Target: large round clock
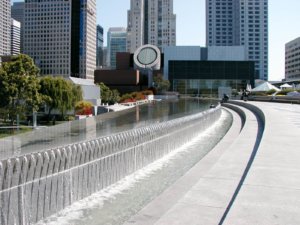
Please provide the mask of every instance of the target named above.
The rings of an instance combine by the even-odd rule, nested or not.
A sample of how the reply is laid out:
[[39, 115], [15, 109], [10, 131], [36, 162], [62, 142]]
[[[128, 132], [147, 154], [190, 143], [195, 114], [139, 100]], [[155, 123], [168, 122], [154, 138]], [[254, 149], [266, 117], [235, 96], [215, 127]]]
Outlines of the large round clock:
[[134, 62], [137, 67], [145, 69], [151, 69], [158, 70], [160, 69], [160, 65], [161, 55], [160, 51], [156, 46], [152, 45], [144, 45], [137, 49], [134, 54]]

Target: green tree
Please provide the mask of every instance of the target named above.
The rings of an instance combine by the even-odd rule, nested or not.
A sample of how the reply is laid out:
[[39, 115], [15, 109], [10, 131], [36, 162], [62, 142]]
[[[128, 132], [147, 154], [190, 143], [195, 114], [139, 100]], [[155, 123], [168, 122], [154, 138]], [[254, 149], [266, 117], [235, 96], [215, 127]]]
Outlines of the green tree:
[[39, 93], [40, 86], [38, 80], [39, 70], [30, 57], [26, 55], [20, 54], [20, 55], [12, 57], [10, 62], [4, 62], [0, 71], [0, 96], [1, 100], [0, 107], [4, 108], [8, 112], [9, 118], [13, 125], [17, 115], [21, 116], [26, 114], [26, 112], [30, 112], [37, 111], [42, 100], [41, 96]]
[[111, 99], [111, 103], [115, 103], [120, 101], [120, 94], [118, 90], [114, 89], [112, 91]]
[[164, 80], [162, 75], [159, 74], [153, 77], [154, 84], [155, 89], [156, 88], [158, 92], [168, 91], [170, 87], [170, 82], [168, 80]]
[[51, 112], [53, 109], [57, 109], [61, 112], [62, 116], [64, 115], [67, 110], [70, 110], [74, 108], [76, 103], [82, 100], [82, 91], [81, 87], [72, 83], [72, 82], [65, 79], [61, 77], [57, 77], [45, 76], [47, 77], [42, 77], [40, 80], [41, 91], [40, 91], [43, 96], [44, 101], [48, 107], [48, 120], [49, 122]]
[[106, 103], [113, 104], [119, 101], [120, 99], [120, 93], [115, 89], [112, 90], [103, 83], [101, 83], [103, 82], [99, 83], [101, 95], [101, 101], [102, 103]]

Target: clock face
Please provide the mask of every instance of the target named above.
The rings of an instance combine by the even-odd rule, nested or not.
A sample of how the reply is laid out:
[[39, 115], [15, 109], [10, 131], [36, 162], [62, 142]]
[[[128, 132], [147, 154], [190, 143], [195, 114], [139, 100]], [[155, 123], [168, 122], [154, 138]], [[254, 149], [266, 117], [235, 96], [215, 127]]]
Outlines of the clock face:
[[153, 48], [147, 47], [143, 49], [139, 52], [139, 53], [137, 57], [137, 59], [141, 64], [146, 65], [152, 64], [157, 58], [157, 53]]
[[144, 70], [147, 69], [155, 70], [159, 70], [160, 69], [161, 57], [161, 53], [158, 47], [148, 44], [147, 45], [141, 46], [135, 51], [134, 56], [134, 63], [136, 68]]

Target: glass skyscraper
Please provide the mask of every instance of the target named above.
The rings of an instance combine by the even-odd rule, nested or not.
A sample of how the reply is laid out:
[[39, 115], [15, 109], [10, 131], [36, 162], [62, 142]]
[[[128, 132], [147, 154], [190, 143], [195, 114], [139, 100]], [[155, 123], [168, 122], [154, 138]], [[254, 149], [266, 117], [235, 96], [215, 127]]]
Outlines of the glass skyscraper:
[[247, 54], [247, 59], [251, 61], [255, 61], [255, 65], [256, 77], [264, 80], [268, 80], [268, 0], [206, 0], [206, 38], [207, 46], [236, 46], [240, 45], [245, 46]]
[[21, 29], [20, 44], [20, 51], [23, 52], [23, 45], [24, 27], [24, 17], [25, 3], [23, 2], [14, 2], [12, 6], [11, 7], [11, 17], [15, 20], [19, 22], [20, 22]]
[[127, 33], [125, 28], [117, 27], [115, 28], [111, 28], [108, 30], [107, 41], [107, 47], [108, 61], [108, 65], [111, 67], [109, 68], [115, 69], [116, 67], [116, 53], [119, 52], [126, 52], [126, 43]]
[[103, 59], [104, 61], [103, 52], [104, 37], [103, 34], [104, 36], [104, 31], [102, 26], [98, 25], [97, 26], [97, 38], [96, 43], [97, 41], [96, 50], [97, 48], [96, 59], [96, 66], [98, 67], [103, 66]]

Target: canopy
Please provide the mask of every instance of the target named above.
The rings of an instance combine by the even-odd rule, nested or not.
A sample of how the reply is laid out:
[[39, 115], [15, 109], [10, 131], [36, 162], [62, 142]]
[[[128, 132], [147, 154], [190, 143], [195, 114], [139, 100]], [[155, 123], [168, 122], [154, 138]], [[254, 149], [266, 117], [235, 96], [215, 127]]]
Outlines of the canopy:
[[286, 83], [282, 85], [281, 84], [280, 88], [292, 88], [292, 86]]
[[296, 91], [291, 92], [287, 93], [287, 96], [294, 97], [300, 97], [300, 93]]
[[268, 91], [273, 89], [277, 91], [280, 91], [280, 89], [273, 85], [268, 82], [266, 82], [262, 84], [251, 90], [253, 92], [257, 92]]
[[247, 84], [246, 89], [248, 92], [251, 92], [252, 90], [251, 84]]

